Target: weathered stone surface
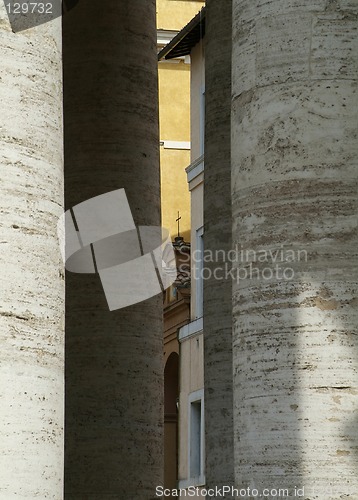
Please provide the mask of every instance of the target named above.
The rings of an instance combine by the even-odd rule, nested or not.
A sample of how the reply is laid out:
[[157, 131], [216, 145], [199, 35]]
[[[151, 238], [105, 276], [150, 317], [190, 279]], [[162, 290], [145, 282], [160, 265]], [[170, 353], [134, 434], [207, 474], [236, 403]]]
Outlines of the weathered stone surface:
[[[305, 487], [305, 498], [339, 499], [346, 495], [354, 498], [357, 491], [358, 448], [357, 435], [357, 363], [358, 349], [356, 332], [357, 244], [357, 142], [356, 135], [357, 109], [355, 48], [356, 16], [351, 2], [250, 2], [235, 0], [234, 5], [234, 57], [232, 119], [232, 171], [233, 245], [251, 252], [236, 264], [240, 279], [233, 284], [234, 304], [234, 407], [236, 483], [261, 488], [284, 488]], [[276, 264], [286, 271], [286, 276], [275, 274]], [[259, 252], [271, 252], [267, 259], [258, 260]], [[276, 251], [291, 252], [290, 259]]]
[[309, 65], [308, 65], [310, 46], [311, 20], [311, 14], [304, 12], [300, 12], [286, 15], [261, 17], [255, 21], [256, 31], [256, 85], [263, 86], [286, 82], [291, 80], [306, 79], [309, 71]]
[[0, 211], [0, 330], [1, 344], [0, 383], [0, 499], [7, 500], [18, 498], [44, 498], [58, 500], [62, 498], [63, 456], [63, 411], [64, 275], [56, 232], [57, 220], [63, 209], [62, 106], [61, 28], [60, 20], [18, 34], [12, 33], [4, 7], [3, 2], [0, 6], [0, 50], [1, 66], [0, 89], [1, 112], [0, 121], [0, 160], [1, 182]]
[[[206, 85], [206, 110], [204, 194], [204, 249], [214, 253], [218, 250], [228, 253], [231, 248], [231, 183], [230, 138], [231, 122], [230, 118], [231, 100], [231, 40], [232, 1], [219, 2], [212, 0], [207, 2], [205, 47]], [[205, 399], [206, 485], [211, 488], [220, 485], [234, 485], [233, 429], [232, 370], [232, 311], [231, 302], [232, 290], [230, 277], [219, 281], [213, 276], [204, 282], [204, 365]], [[213, 271], [223, 263], [208, 262], [204, 265]]]
[[[87, 275], [72, 275], [68, 272], [66, 326], [66, 419], [65, 498], [80, 500], [109, 498], [139, 500], [154, 498], [156, 486], [162, 484], [163, 462], [162, 428], [163, 424], [162, 307], [161, 296], [122, 310], [109, 312], [98, 277]], [[80, 202], [115, 189], [125, 188], [135, 222], [139, 226], [160, 225], [159, 157], [155, 12], [155, 1], [130, 0], [118, 2], [107, 1], [81, 2], [64, 19], [65, 176], [67, 209]]]
[[357, 15], [353, 15], [347, 18], [339, 14], [333, 15], [321, 15], [313, 19], [312, 28], [312, 40], [310, 56], [310, 73], [312, 78], [319, 79], [332, 79], [339, 75], [340, 79], [355, 80], [358, 70], [358, 30]]
[[[338, 176], [349, 183], [356, 178], [356, 158], [358, 147], [356, 140], [356, 111], [354, 103], [358, 100], [356, 85], [351, 80], [341, 80], [338, 85], [335, 80], [310, 81], [306, 84], [300, 83], [283, 84], [268, 88], [264, 87], [241, 93], [233, 102], [233, 133], [237, 139], [232, 144], [233, 157], [240, 155], [239, 168], [233, 171], [233, 184], [242, 190], [260, 184], [266, 184], [270, 181], [279, 181], [284, 174], [286, 179], [316, 179], [326, 183]], [[306, 127], [300, 126], [304, 118]], [[238, 190], [234, 189], [235, 197]]]
[[[234, 7], [233, 12], [233, 20], [234, 32], [236, 27], [241, 27], [247, 23], [255, 22], [259, 19], [263, 19], [267, 17], [271, 17], [275, 11], [274, 17], [278, 18], [282, 15], [295, 14], [301, 14], [325, 12], [332, 0], [313, 0], [309, 2], [305, 0], [260, 0], [256, 2], [252, 2], [249, 0], [242, 0], [238, 9]], [[336, 0], [332, 1], [336, 4]]]

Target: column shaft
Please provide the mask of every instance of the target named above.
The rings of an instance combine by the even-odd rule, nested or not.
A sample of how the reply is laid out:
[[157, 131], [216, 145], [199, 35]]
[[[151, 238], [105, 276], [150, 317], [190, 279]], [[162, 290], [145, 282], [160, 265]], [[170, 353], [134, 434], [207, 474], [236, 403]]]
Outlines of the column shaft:
[[[98, 276], [68, 274], [66, 321], [66, 413], [65, 496], [69, 499], [149, 499], [155, 496], [155, 486], [162, 484], [163, 462], [162, 431], [163, 424], [162, 301], [161, 295], [127, 308], [110, 312]], [[68, 209], [81, 202], [116, 189], [125, 188], [135, 223], [140, 226], [160, 226], [159, 154], [155, 1], [129, 0], [95, 2], [81, 2], [63, 18], [65, 125], [65, 181], [66, 205]]]
[[305, 487], [305, 497], [337, 499], [357, 491], [357, 399], [357, 338], [353, 329], [357, 314], [354, 295], [357, 279], [354, 257], [356, 250], [356, 200], [357, 188], [356, 141], [357, 107], [356, 86], [357, 72], [355, 54], [357, 7], [355, 2], [318, 0], [292, 1], [234, 0], [232, 135], [232, 190], [234, 243], [242, 250], [239, 279], [234, 284], [234, 401], [236, 480], [238, 484], [270, 488], [284, 488]]
[[0, 175], [1, 179], [0, 210], [0, 295], [0, 336], [1, 350], [0, 373], [0, 499], [5, 500], [17, 498], [37, 498], [61, 500], [63, 488], [63, 450], [64, 376], [63, 372], [64, 322], [64, 274], [57, 234], [57, 222], [63, 211], [62, 67], [61, 62], [61, 19], [16, 33], [12, 33], [3, 3], [0, 7], [0, 51], [1, 67], [0, 90], [1, 113], [0, 118]]
[[[205, 404], [206, 482], [209, 487], [234, 484], [233, 441], [232, 356], [232, 284], [230, 274], [226, 274], [227, 266], [230, 271], [230, 262], [226, 260], [232, 247], [231, 228], [231, 166], [230, 159], [231, 137], [231, 90], [232, 4], [231, 0], [219, 2], [212, 0], [207, 2], [205, 45], [205, 99], [206, 103], [205, 116], [204, 226], [204, 245], [206, 254], [213, 256], [203, 266], [210, 268], [210, 279], [204, 280], [204, 302]], [[226, 256], [217, 258], [223, 252]]]

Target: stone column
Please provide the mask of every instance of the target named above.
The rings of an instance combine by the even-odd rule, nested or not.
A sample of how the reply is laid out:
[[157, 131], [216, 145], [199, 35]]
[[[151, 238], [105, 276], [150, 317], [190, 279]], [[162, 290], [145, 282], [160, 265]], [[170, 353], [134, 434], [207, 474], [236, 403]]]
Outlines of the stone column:
[[5, 500], [16, 498], [42, 498], [61, 499], [63, 488], [63, 422], [64, 390], [63, 363], [64, 325], [64, 275], [57, 235], [57, 221], [63, 211], [63, 179], [61, 25], [59, 18], [45, 24], [14, 33], [11, 28], [2, 2], [0, 8], [0, 51], [1, 67], [0, 90], [0, 174], [1, 178], [0, 211], [0, 336], [1, 350], [0, 373], [0, 499]]
[[[66, 417], [65, 496], [69, 499], [149, 499], [155, 497], [155, 486], [162, 484], [163, 466], [163, 433], [162, 299], [161, 295], [121, 310], [109, 311], [98, 276], [68, 273], [66, 321]], [[125, 188], [135, 223], [140, 226], [160, 226], [159, 153], [155, 1], [125, 0], [116, 2], [96, 0], [92, 2], [80, 2], [63, 20], [65, 139], [65, 185], [67, 210], [81, 202], [120, 188]]]
[[230, 274], [225, 275], [231, 264], [226, 258], [215, 259], [224, 252], [227, 258], [232, 247], [231, 228], [231, 165], [230, 161], [231, 99], [232, 1], [228, 0], [222, 2], [208, 0], [206, 10], [205, 59], [205, 98], [206, 102], [205, 137], [204, 208], [204, 247], [207, 254], [212, 253], [213, 260], [203, 265], [211, 269], [211, 278], [204, 281], [204, 350], [205, 404], [206, 480], [208, 487], [234, 484], [233, 444], [232, 354], [232, 284]]
[[356, 323], [357, 303], [354, 293], [357, 279], [355, 254], [357, 249], [356, 226], [357, 165], [356, 156], [357, 94], [356, 36], [357, 2], [341, 0], [310, 0], [294, 1], [234, 0], [233, 18], [232, 175], [233, 230], [234, 245], [241, 251], [240, 280], [234, 283], [234, 402], [236, 481], [238, 485], [262, 488], [289, 488], [292, 496], [296, 487], [305, 488], [304, 498], [334, 499], [355, 495], [358, 489], [357, 477], [357, 337], [352, 326]]

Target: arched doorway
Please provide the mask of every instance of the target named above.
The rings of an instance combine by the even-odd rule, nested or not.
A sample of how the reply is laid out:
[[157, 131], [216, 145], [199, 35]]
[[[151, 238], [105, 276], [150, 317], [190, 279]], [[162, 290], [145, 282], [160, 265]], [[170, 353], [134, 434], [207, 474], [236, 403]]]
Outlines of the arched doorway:
[[171, 489], [176, 488], [177, 484], [178, 456], [177, 448], [178, 436], [178, 421], [177, 402], [179, 394], [179, 357], [176, 352], [172, 352], [168, 358], [165, 366], [164, 375], [164, 486]]

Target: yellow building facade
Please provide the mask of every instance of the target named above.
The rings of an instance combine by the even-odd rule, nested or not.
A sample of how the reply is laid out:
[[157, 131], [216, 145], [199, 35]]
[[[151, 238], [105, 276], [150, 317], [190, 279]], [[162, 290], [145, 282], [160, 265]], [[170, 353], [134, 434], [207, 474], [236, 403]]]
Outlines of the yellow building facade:
[[[172, 239], [178, 235], [178, 211], [179, 217], [180, 234], [186, 241], [190, 241], [190, 199], [185, 169], [190, 163], [190, 57], [183, 57], [165, 61], [160, 61], [158, 65], [159, 83], [159, 103], [160, 145], [162, 209], [162, 226], [169, 229]], [[206, 2], [199, 0], [157, 0], [157, 32], [158, 50], [162, 49], [199, 11]]]

